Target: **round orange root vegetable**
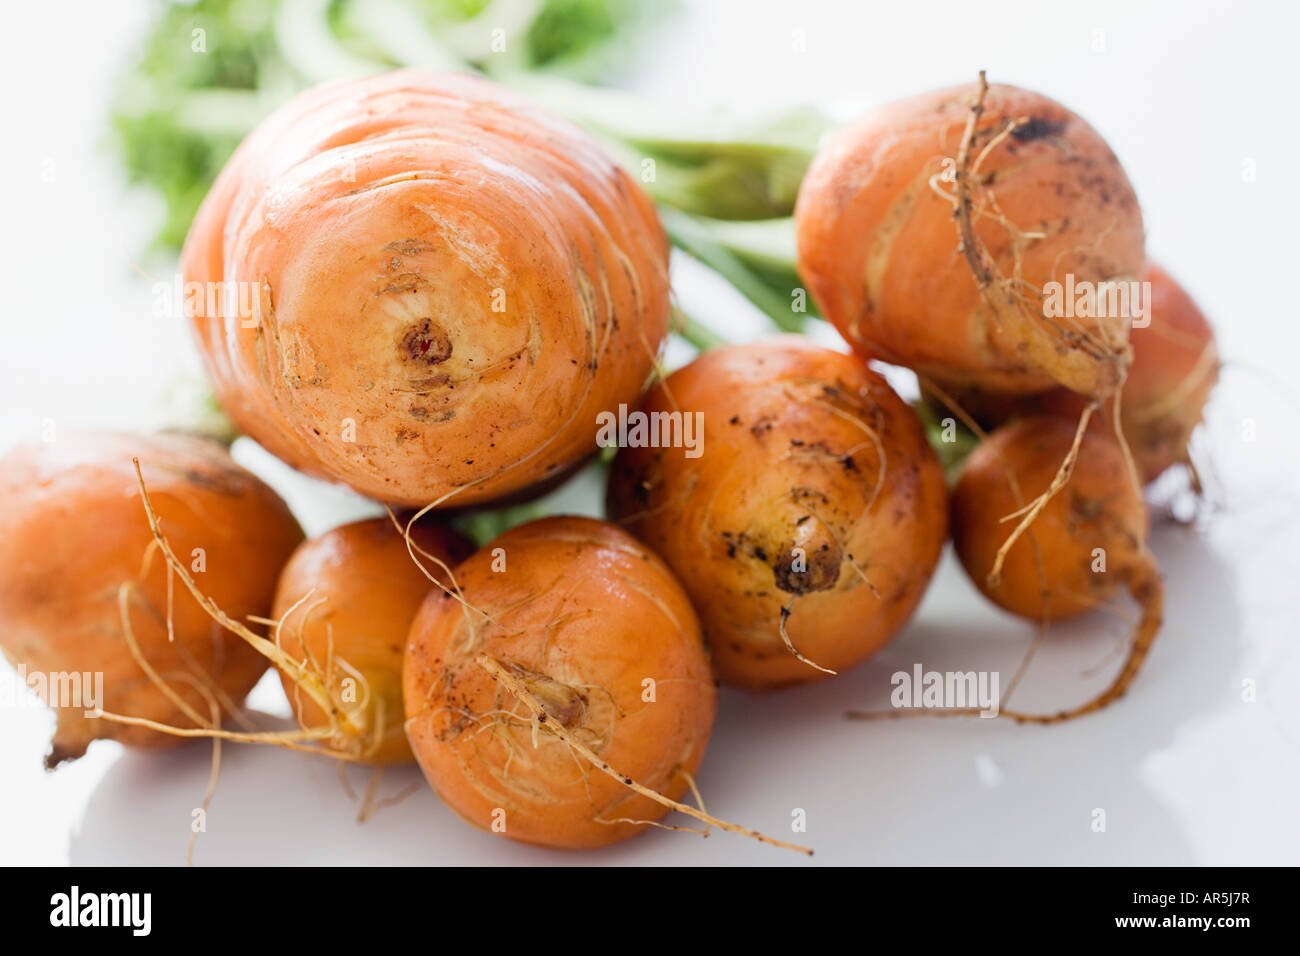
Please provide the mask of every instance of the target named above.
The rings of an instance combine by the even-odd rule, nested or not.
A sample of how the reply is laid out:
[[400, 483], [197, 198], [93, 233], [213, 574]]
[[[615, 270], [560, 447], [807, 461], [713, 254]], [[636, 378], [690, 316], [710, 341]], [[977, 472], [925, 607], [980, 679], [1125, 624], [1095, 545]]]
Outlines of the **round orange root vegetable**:
[[[1120, 415], [1123, 431], [1144, 481], [1150, 482], [1174, 464], [1189, 461], [1188, 448], [1193, 431], [1201, 421], [1206, 403], [1218, 378], [1220, 363], [1213, 331], [1205, 315], [1187, 293], [1162, 267], [1151, 263], [1141, 278], [1150, 283], [1150, 325], [1133, 328], [1130, 339], [1134, 358], [1123, 387]], [[1077, 415], [1081, 407], [1078, 396], [1058, 390], [1042, 405], [1064, 414]]]
[[346, 484], [377, 500], [419, 507], [449, 498], [461, 506], [505, 495], [560, 473], [596, 450], [597, 413], [635, 401], [651, 371], [668, 324], [668, 246], [649, 197], [586, 135], [486, 81], [464, 76], [402, 71], [311, 89], [269, 117], [244, 142], [221, 173], [191, 227], [182, 259], [188, 290], [226, 290], [216, 308], [192, 308], [197, 341], [220, 399], [236, 424], [293, 467]]
[[615, 459], [608, 494], [609, 513], [662, 556], [684, 584], [702, 620], [721, 679], [754, 690], [816, 680], [876, 653], [903, 626], [922, 596], [942, 550], [946, 532], [947, 506], [943, 473], [915, 415], [881, 378], [856, 357], [826, 350], [794, 336], [709, 351], [652, 390], [641, 409], [650, 417], [676, 413], [703, 416], [703, 453], [690, 458], [681, 447], [627, 447]]
[[[1217, 379], [1220, 363], [1213, 331], [1207, 319], [1186, 291], [1160, 266], [1149, 262], [1140, 279], [1149, 283], [1149, 325], [1133, 327], [1130, 338], [1133, 360], [1121, 391], [1121, 420], [1123, 432], [1144, 482], [1151, 482], [1175, 463], [1189, 461], [1189, 443]], [[1088, 400], [1062, 387], [1046, 393], [1029, 397], [981, 390], [957, 390], [949, 396], [983, 426], [992, 428], [1019, 414], [1053, 413], [1077, 420]], [[1097, 430], [1111, 430], [1112, 404], [1106, 402], [1091, 426]]]
[[[449, 528], [426, 522], [411, 526], [412, 549], [422, 564], [416, 565], [403, 534], [388, 517], [358, 521], [334, 529], [299, 546], [285, 566], [277, 587], [272, 615], [279, 623], [279, 646], [296, 661], [311, 661], [337, 707], [348, 714], [346, 725], [357, 729], [357, 734], [328, 743], [378, 766], [412, 760], [403, 725], [405, 717], [401, 694], [402, 660], [411, 623], [428, 593], [438, 585], [449, 586], [448, 570], [474, 550], [468, 541]], [[295, 677], [280, 671], [282, 684], [294, 707], [299, 724], [306, 729], [328, 726], [327, 716], [313, 699], [304, 696]], [[421, 565], [437, 580], [432, 582]]]
[[475, 826], [526, 843], [561, 848], [596, 848], [636, 835], [664, 815], [667, 808], [631, 786], [646, 787], [674, 801], [685, 794], [703, 756], [715, 716], [716, 691], [696, 616], [683, 590], [660, 559], [620, 529], [588, 518], [552, 517], [517, 526], [492, 541], [454, 570], [462, 602], [440, 590], [430, 594], [412, 624], [402, 676], [410, 745], [430, 784], [450, 807]]
[[887, 106], [841, 131], [816, 157], [802, 185], [796, 209], [799, 271], [823, 313], [860, 354], [913, 368], [943, 386], [978, 386], [1009, 392], [1040, 392], [1057, 383], [1094, 398], [1112, 393], [1125, 377], [1128, 316], [1057, 316], [1046, 299], [1050, 284], [1135, 281], [1144, 261], [1144, 227], [1135, 194], [1115, 155], [1090, 125], [1048, 97], [1011, 86], [985, 87], [981, 84], [944, 89]]
[[[303, 533], [287, 508], [271, 489], [239, 466], [213, 441], [172, 434], [61, 433], [53, 443], [19, 446], [0, 460], [0, 643], [9, 661], [47, 689], [47, 702], [57, 707], [57, 724], [46, 766], [81, 756], [93, 739], [114, 739], [129, 746], [164, 747], [180, 739], [137, 724], [124, 724], [86, 714], [100, 711], [187, 729], [213, 725], [213, 703], [227, 707], [243, 699], [267, 667], [266, 658], [217, 626], [184, 588], [176, 584], [156, 549], [131, 459], [138, 457], [164, 531], [205, 591], [236, 616], [265, 615], [270, 609], [275, 579]], [[79, 685], [82, 701], [55, 700], [57, 690]], [[90, 686], [102, 687], [102, 699], [90, 701]]]
[[[1145, 502], [1132, 481], [1121, 447], [1111, 434], [1084, 429], [1062, 417], [1043, 415], [1019, 419], [995, 430], [966, 460], [952, 494], [952, 534], [957, 555], [970, 578], [989, 599], [1005, 609], [1036, 622], [1056, 620], [1101, 606], [1125, 586], [1143, 611], [1130, 652], [1117, 677], [1103, 693], [1082, 706], [1051, 715], [1029, 715], [1003, 710], [1004, 715], [1023, 720], [1052, 723], [1096, 711], [1122, 696], [1139, 671], [1161, 624], [1163, 609], [1163, 584], [1147, 545], [1148, 519]], [[1052, 492], [1029, 529], [1007, 546], [1016, 522], [1002, 520], [1047, 492]], [[1062, 461], [1067, 461], [1066, 483], [1054, 487]]]

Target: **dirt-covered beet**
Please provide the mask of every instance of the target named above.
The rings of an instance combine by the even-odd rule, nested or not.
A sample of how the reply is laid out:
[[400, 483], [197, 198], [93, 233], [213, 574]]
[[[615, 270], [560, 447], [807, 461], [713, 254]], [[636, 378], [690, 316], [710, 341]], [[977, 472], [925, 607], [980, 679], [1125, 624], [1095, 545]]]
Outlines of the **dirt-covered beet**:
[[913, 411], [862, 361], [790, 335], [759, 343], [711, 350], [652, 389], [641, 409], [647, 416], [701, 415], [704, 442], [697, 458], [682, 447], [626, 447], [615, 458], [608, 491], [609, 515], [660, 553], [684, 583], [701, 618], [722, 681], [755, 690], [818, 679], [847, 668], [875, 652], [896, 634], [919, 602], [938, 559], [946, 534], [947, 503], [942, 471]]
[[942, 89], [886, 106], [840, 131], [819, 153], [801, 187], [796, 210], [799, 271], [822, 312], [861, 354], [910, 367], [942, 385], [1024, 393], [1042, 391], [1056, 384], [1093, 397], [1109, 394], [1122, 383], [1128, 359], [1126, 318], [1109, 315], [1051, 315], [1045, 303], [1050, 283], [1096, 284], [1135, 280], [1144, 262], [1144, 225], [1135, 193], [1116, 156], [1092, 127], [1060, 104], [1034, 91], [996, 84], [981, 95], [981, 84]]

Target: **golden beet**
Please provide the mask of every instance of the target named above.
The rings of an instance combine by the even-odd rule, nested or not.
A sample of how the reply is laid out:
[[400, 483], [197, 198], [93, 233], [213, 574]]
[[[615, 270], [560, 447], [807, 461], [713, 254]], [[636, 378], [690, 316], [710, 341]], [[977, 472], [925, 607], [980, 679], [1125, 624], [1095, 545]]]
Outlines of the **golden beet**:
[[818, 679], [869, 657], [896, 634], [918, 604], [938, 560], [946, 534], [947, 507], [943, 473], [915, 415], [880, 377], [859, 360], [792, 336], [709, 351], [650, 391], [641, 410], [650, 415], [703, 415], [703, 454], [689, 458], [682, 447], [627, 447], [617, 455], [607, 495], [611, 516], [662, 556], [683, 583], [699, 613], [723, 682], [756, 689]]
[[[675, 801], [686, 792], [704, 754], [716, 711], [716, 692], [696, 616], [681, 587], [660, 559], [619, 528], [587, 518], [553, 516], [516, 527], [490, 542], [454, 570], [465, 604], [441, 592], [431, 593], [412, 624], [404, 665], [403, 684], [410, 746], [431, 785], [451, 808], [475, 826], [522, 842], [560, 848], [589, 848], [616, 842], [643, 831], [667, 811], [661, 804], [633, 791], [623, 781], [639, 783]], [[594, 766], [547, 728], [556, 724], [625, 779], [615, 779]]]
[[[1107, 432], [1084, 430], [1073, 467], [1024, 533], [1005, 548], [1018, 522], [1003, 520], [1050, 490], [1074, 443], [1078, 423], [1051, 414], [1022, 418], [996, 429], [965, 461], [952, 495], [952, 535], [957, 555], [973, 583], [994, 603], [1032, 621], [1056, 620], [1102, 606], [1122, 588], [1127, 588], [1142, 612], [1130, 653], [1112, 685], [1095, 699], [1078, 708], [1035, 720], [1060, 720], [1096, 710], [1121, 696], [1138, 672], [1162, 622], [1163, 584], [1146, 544], [1148, 517], [1140, 489], [1135, 486], [1118, 442]], [[998, 553], [1004, 551], [1004, 563], [997, 569]]]
[[596, 415], [638, 397], [668, 329], [668, 245], [648, 196], [590, 137], [483, 79], [414, 70], [312, 88], [269, 117], [244, 142], [215, 182], [190, 231], [182, 258], [186, 281], [199, 293], [229, 290], [214, 307], [191, 308], [198, 345], [223, 405], [240, 428], [297, 469], [345, 483], [372, 498], [415, 507], [443, 500], [458, 506], [502, 496], [561, 473], [595, 450]]
[[[311, 660], [336, 706], [350, 715], [349, 725], [359, 729], [354, 738], [330, 741], [330, 745], [378, 765], [412, 760], [403, 727], [405, 717], [401, 694], [401, 669], [406, 640], [412, 620], [428, 593], [437, 587], [413, 560], [404, 537], [387, 516], [347, 524], [301, 544], [290, 558], [279, 579], [272, 615], [280, 623], [280, 647], [296, 661]], [[472, 551], [472, 545], [454, 531], [428, 521], [415, 524], [410, 531], [419, 560], [440, 583], [447, 585], [448, 575], [438, 562], [451, 568]], [[281, 682], [302, 728], [321, 728], [328, 724], [324, 711], [303, 692], [291, 676], [281, 671]]]
[[[799, 271], [822, 312], [861, 354], [912, 368], [942, 384], [1026, 393], [1060, 384], [1090, 396], [1109, 394], [1122, 382], [1127, 359], [1127, 319], [1114, 316], [1047, 317], [1044, 298], [1050, 282], [1135, 281], [1144, 261], [1144, 226], [1135, 194], [1114, 153], [1088, 124], [1058, 103], [1031, 91], [1001, 85], [990, 87], [964, 157], [961, 148], [980, 88], [969, 85], [936, 91], [890, 105], [843, 129], [820, 151], [802, 185], [796, 209]], [[953, 198], [961, 187], [970, 200], [959, 216]], [[963, 243], [962, 221], [969, 220], [973, 242]]]
[[[1149, 261], [1140, 279], [1150, 283], [1149, 325], [1132, 328], [1130, 336], [1133, 358], [1121, 392], [1121, 419], [1123, 431], [1144, 483], [1152, 481], [1172, 465], [1189, 460], [1188, 446], [1218, 377], [1220, 362], [1213, 331], [1205, 315], [1182, 287], [1161, 267]], [[985, 428], [992, 428], [1018, 416], [1047, 412], [1077, 420], [1089, 400], [1062, 387], [1045, 393], [1027, 396], [976, 389], [952, 389], [948, 396]], [[1096, 431], [1112, 431], [1113, 404], [1106, 400], [1089, 426]]]
[[1216, 342], [1209, 321], [1186, 291], [1162, 267], [1150, 262], [1141, 278], [1151, 283], [1150, 325], [1132, 330], [1133, 361], [1122, 391], [1121, 417], [1124, 433], [1145, 481], [1151, 481], [1175, 463], [1187, 461], [1192, 432], [1201, 421], [1206, 403], [1217, 380], [1220, 366]]
[[[56, 442], [17, 447], [0, 460], [0, 610], [0, 643], [8, 660], [32, 674], [102, 673], [104, 711], [182, 727], [211, 721], [210, 699], [242, 700], [268, 666], [262, 655], [215, 623], [175, 578], [169, 603], [168, 571], [156, 550], [131, 459], [137, 456], [164, 533], [205, 593], [236, 619], [268, 614], [279, 570], [302, 536], [297, 522], [272, 490], [231, 460], [223, 448], [211, 441], [171, 434], [60, 433]], [[131, 746], [163, 747], [181, 740], [150, 729], [85, 716], [85, 706], [60, 707], [48, 765], [80, 756], [95, 738], [110, 738]], [[186, 706], [178, 706], [152, 681], [133, 654], [124, 629], [119, 599], [125, 585], [131, 630], [142, 657]], [[174, 634], [169, 641], [169, 608]]]

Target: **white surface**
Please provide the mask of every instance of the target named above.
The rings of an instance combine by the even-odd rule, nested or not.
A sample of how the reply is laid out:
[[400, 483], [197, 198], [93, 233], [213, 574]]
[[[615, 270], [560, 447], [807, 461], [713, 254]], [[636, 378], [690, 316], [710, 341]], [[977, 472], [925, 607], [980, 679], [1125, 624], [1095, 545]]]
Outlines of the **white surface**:
[[[1300, 350], [1294, 283], [1300, 203], [1291, 175], [1300, 146], [1294, 106], [1300, 87], [1300, 9], [1290, 3], [1133, 5], [969, 4], [713, 3], [693, 7], [637, 83], [644, 91], [694, 104], [704, 96], [741, 108], [812, 100], [844, 111], [973, 77], [978, 70], [1055, 95], [1095, 123], [1123, 159], [1143, 201], [1152, 253], [1181, 278], [1213, 319], [1228, 363], [1204, 439], [1219, 476], [1221, 509], [1197, 530], [1163, 525], [1153, 539], [1169, 587], [1166, 627], [1130, 696], [1100, 715], [1056, 728], [1018, 727], [1004, 721], [914, 719], [873, 725], [842, 720], [845, 708], [886, 706], [891, 672], [906, 668], [1014, 670], [1031, 629], [987, 607], [948, 558], [916, 619], [887, 651], [839, 680], [760, 698], [727, 692], [699, 782], [714, 813], [788, 837], [792, 809], [807, 810], [807, 841], [823, 863], [1294, 863], [1300, 860], [1300, 693], [1297, 481], [1295, 356]], [[43, 423], [136, 425], [156, 420], [159, 399], [197, 368], [183, 328], [150, 315], [150, 279], [130, 259], [148, 234], [149, 203], [123, 195], [113, 165], [100, 150], [108, 82], [147, 19], [143, 3], [21, 4], [7, 11], [0, 49], [8, 124], [0, 171], [6, 184], [0, 274], [7, 296], [0, 353], [0, 447], [36, 433]], [[415, 791], [362, 826], [332, 764], [271, 749], [229, 746], [196, 863], [799, 863], [799, 858], [720, 833], [708, 840], [658, 831], [598, 854], [556, 856], [483, 835], [456, 821], [412, 771], [388, 773], [381, 792]], [[39, 770], [51, 719], [39, 708], [0, 711], [0, 863], [182, 863], [191, 813], [207, 785], [209, 749], [201, 743], [166, 755], [129, 754], [106, 742], [52, 776]], [[1121, 619], [1100, 615], [1054, 628], [1019, 697], [1019, 706], [1048, 708], [1082, 699], [1108, 679], [1126, 634]], [[349, 495], [296, 480], [247, 446], [239, 454], [284, 489], [312, 532], [365, 508]], [[721, 327], [743, 329], [754, 320], [733, 294], [681, 268], [678, 289], [689, 308]], [[281, 706], [276, 685], [260, 685], [253, 704], [273, 711]], [[578, 485], [565, 499], [595, 511], [596, 489]], [[1107, 833], [1091, 832], [1093, 808], [1107, 810]], [[1242, 681], [1256, 682], [1256, 702], [1242, 701]], [[1244, 419], [1255, 421], [1257, 441], [1242, 440]], [[1106, 52], [1093, 52], [1095, 30], [1104, 30]]]

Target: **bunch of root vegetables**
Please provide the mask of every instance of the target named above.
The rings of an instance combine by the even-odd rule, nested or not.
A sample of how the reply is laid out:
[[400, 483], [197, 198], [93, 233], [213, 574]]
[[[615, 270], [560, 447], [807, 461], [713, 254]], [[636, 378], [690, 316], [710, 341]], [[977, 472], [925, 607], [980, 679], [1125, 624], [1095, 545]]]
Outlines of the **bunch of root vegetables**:
[[[0, 462], [0, 637], [7, 658], [31, 672], [103, 672], [99, 711], [59, 706], [48, 766], [79, 756], [99, 737], [149, 749], [200, 737], [273, 744], [373, 766], [416, 761], [439, 796], [469, 824], [518, 841], [563, 849], [608, 845], [655, 826], [670, 810], [768, 843], [802, 849], [705, 813], [694, 784], [716, 714], [718, 682], [758, 692], [831, 677], [866, 659], [897, 635], [921, 600], [949, 533], [972, 582], [997, 605], [1039, 624], [1094, 609], [1126, 590], [1141, 610], [1128, 657], [1104, 694], [1042, 715], [1001, 708], [1004, 716], [1045, 723], [1082, 715], [1117, 700], [1134, 680], [1161, 624], [1162, 582], [1149, 549], [1144, 484], [1181, 461], [1218, 371], [1214, 340], [1204, 316], [1165, 271], [1147, 261], [1139, 202], [1115, 155], [1085, 121], [1041, 94], [978, 82], [886, 106], [825, 142], [803, 182], [795, 211], [798, 276], [851, 350], [834, 352], [796, 334], [713, 348], [666, 377], [658, 360], [672, 322], [667, 239], [652, 199], [589, 135], [483, 79], [407, 70], [313, 88], [267, 118], [233, 155], [195, 218], [182, 256], [186, 283], [254, 288], [255, 315], [197, 310], [192, 330], [220, 402], [238, 429], [301, 472], [346, 485], [386, 506], [386, 516], [345, 525], [309, 541], [278, 496], [212, 441], [184, 435], [72, 434], [10, 451]], [[443, 522], [449, 512], [529, 499], [561, 482], [595, 455], [600, 417], [638, 407], [668, 440], [621, 448], [609, 468], [606, 521], [554, 515], [515, 526], [478, 549]], [[867, 360], [913, 369], [929, 403], [960, 419], [980, 440], [950, 487], [921, 420]], [[1149, 323], [1095, 309], [1062, 316], [1044, 307], [1045, 289], [1068, 278], [1074, 286], [1150, 282]], [[276, 667], [300, 729], [259, 731], [239, 703], [269, 666]], [[699, 454], [671, 439], [693, 414], [704, 424]]]

